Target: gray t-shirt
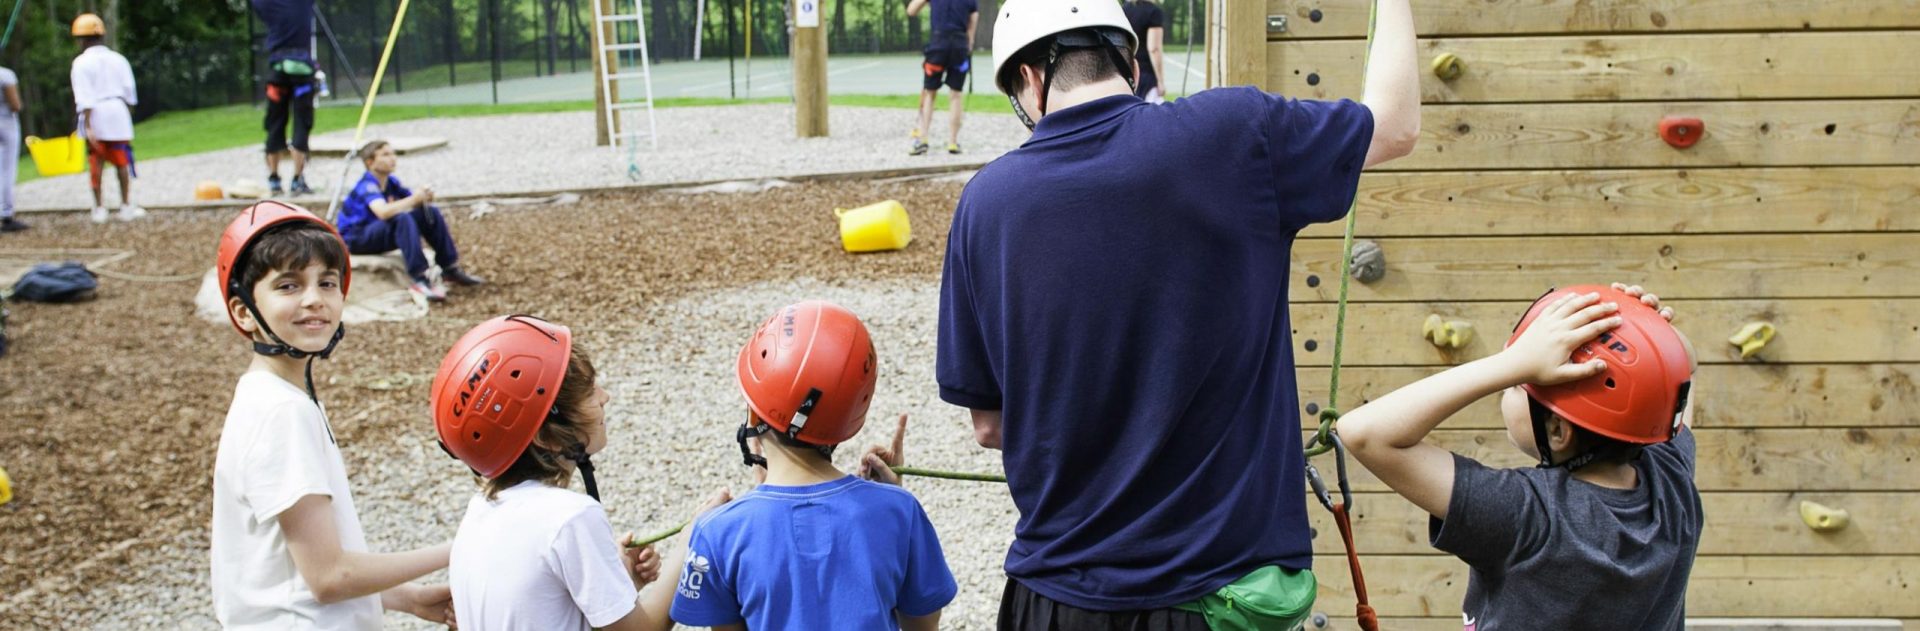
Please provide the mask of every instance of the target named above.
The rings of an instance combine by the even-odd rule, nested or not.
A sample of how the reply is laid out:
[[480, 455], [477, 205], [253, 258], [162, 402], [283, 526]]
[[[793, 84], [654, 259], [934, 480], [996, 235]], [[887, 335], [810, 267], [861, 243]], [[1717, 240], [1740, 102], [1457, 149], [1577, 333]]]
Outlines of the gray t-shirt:
[[1464, 560], [1471, 568], [1463, 610], [1466, 631], [1539, 630], [1680, 630], [1684, 625], [1685, 593], [1703, 525], [1702, 503], [1694, 482], [1696, 440], [1689, 428], [1667, 443], [1647, 447], [1636, 464], [1640, 484], [1633, 490], [1610, 489], [1575, 479], [1564, 469], [1494, 469], [1455, 454], [1455, 482], [1446, 520], [1430, 519], [1431, 544]]
[[[8, 68], [0, 67], [0, 90], [8, 86], [14, 86], [18, 84], [18, 80], [16, 74]], [[16, 114], [4, 98], [0, 98], [0, 119], [11, 119]]]

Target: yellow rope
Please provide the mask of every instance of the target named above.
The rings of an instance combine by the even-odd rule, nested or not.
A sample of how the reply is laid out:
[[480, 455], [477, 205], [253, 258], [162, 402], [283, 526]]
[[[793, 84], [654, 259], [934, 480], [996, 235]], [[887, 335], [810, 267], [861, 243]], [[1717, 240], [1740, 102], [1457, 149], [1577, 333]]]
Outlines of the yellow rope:
[[383, 78], [410, 4], [410, 0], [400, 0], [395, 17], [386, 40], [382, 54], [378, 63], [372, 85], [364, 100], [348, 155], [343, 161], [340, 179], [332, 194], [325, 217], [330, 223], [334, 220], [340, 201], [345, 190], [353, 158], [358, 152], [369, 117], [380, 88]]

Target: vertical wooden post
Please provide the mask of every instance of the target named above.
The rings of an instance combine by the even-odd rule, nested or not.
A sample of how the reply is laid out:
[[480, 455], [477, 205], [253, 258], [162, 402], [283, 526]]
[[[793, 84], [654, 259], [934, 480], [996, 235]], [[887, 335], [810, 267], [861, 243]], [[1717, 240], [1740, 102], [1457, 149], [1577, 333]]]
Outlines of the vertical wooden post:
[[797, 137], [828, 137], [827, 68], [827, 36], [821, 0], [791, 0], [794, 13], [794, 24], [792, 52]]
[[1267, 4], [1263, 2], [1228, 2], [1222, 3], [1224, 25], [1223, 66], [1218, 85], [1245, 85], [1264, 87], [1267, 80], [1266, 20]]
[[[611, 86], [612, 93], [606, 92], [609, 85], [603, 78], [608, 73], [617, 71], [617, 52], [605, 50], [605, 45], [613, 40], [613, 24], [596, 21], [592, 26], [592, 42], [594, 54], [595, 145], [600, 146], [610, 146], [613, 137], [619, 133], [617, 116], [614, 117], [614, 127], [609, 129], [608, 107], [619, 100], [617, 84]], [[590, 0], [598, 5], [597, 15], [612, 15], [615, 0]]]

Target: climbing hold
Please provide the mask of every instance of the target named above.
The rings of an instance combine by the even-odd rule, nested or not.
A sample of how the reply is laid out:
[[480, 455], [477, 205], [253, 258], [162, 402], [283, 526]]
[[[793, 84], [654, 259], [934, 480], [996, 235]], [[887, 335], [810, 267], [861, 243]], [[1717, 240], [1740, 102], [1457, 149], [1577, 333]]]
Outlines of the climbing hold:
[[1850, 523], [1850, 514], [1847, 510], [1829, 507], [1815, 502], [1803, 500], [1799, 506], [1799, 513], [1804, 523], [1813, 530], [1824, 533], [1835, 532], [1845, 528]]
[[11, 482], [4, 468], [0, 468], [0, 505], [6, 504], [12, 499]]
[[1705, 132], [1703, 120], [1696, 117], [1666, 116], [1659, 123], [1659, 134], [1666, 143], [1675, 148], [1684, 149], [1692, 146], [1698, 142]]
[[1768, 322], [1749, 322], [1728, 339], [1729, 343], [1740, 348], [1740, 354], [1742, 359], [1750, 358], [1759, 352], [1775, 336], [1776, 332], [1774, 325]]
[[1330, 620], [1329, 616], [1323, 612], [1316, 611], [1312, 613], [1310, 620], [1311, 627], [1316, 630], [1329, 628]]
[[1430, 67], [1434, 75], [1444, 81], [1451, 81], [1461, 76], [1464, 72], [1464, 65], [1457, 55], [1450, 53], [1442, 53], [1433, 58]]
[[1432, 314], [1423, 322], [1422, 333], [1423, 337], [1438, 347], [1445, 349], [1458, 349], [1467, 345], [1473, 339], [1473, 328], [1470, 323], [1458, 320], [1445, 320], [1438, 314]]
[[840, 231], [844, 249], [849, 252], [871, 252], [903, 249], [912, 239], [909, 217], [900, 201], [890, 199], [884, 201], [852, 209], [835, 209], [834, 213], [839, 219]]
[[225, 195], [219, 183], [211, 180], [197, 182], [194, 191], [194, 199], [200, 201], [215, 201], [223, 199]]
[[1386, 272], [1384, 255], [1384, 251], [1378, 243], [1370, 240], [1360, 240], [1355, 242], [1349, 263], [1351, 277], [1364, 283], [1370, 283], [1380, 280]]

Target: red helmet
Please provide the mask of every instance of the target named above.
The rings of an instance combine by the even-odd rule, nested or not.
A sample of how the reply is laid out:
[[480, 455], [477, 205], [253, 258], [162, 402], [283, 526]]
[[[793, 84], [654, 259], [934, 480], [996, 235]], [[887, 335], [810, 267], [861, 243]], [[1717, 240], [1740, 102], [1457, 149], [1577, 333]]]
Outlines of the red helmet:
[[547, 418], [558, 413], [554, 405], [569, 362], [572, 341], [569, 328], [529, 316], [513, 315], [488, 320], [472, 328], [455, 343], [439, 367], [431, 388], [432, 413], [439, 438], [446, 451], [489, 480], [505, 472], [526, 450]]
[[737, 376], [752, 413], [773, 429], [805, 443], [818, 446], [833, 446], [850, 439], [861, 429], [876, 385], [877, 357], [867, 329], [851, 311], [825, 301], [807, 301], [783, 307], [764, 323], [738, 355]]
[[1518, 324], [1508, 344], [1522, 334], [1544, 307], [1560, 297], [1574, 294], [1599, 293], [1601, 302], [1616, 302], [1622, 322], [1619, 327], [1574, 350], [1571, 361], [1582, 362], [1598, 358], [1607, 361], [1608, 370], [1596, 376], [1551, 387], [1529, 384], [1523, 386], [1532, 399], [1558, 416], [1599, 435], [1634, 444], [1657, 444], [1671, 439], [1678, 430], [1689, 392], [1692, 369], [1687, 347], [1675, 328], [1654, 310], [1628, 294], [1605, 286], [1581, 285], [1550, 291], [1534, 303]]
[[[233, 272], [253, 240], [269, 228], [290, 221], [309, 221], [326, 228], [339, 242], [343, 255], [349, 250], [337, 230], [329, 223], [305, 210], [276, 201], [264, 201], [243, 210], [224, 231], [219, 242], [216, 267], [223, 308], [235, 295], [241, 295], [251, 308], [250, 288], [237, 287]], [[344, 296], [350, 287], [351, 271], [350, 267], [342, 271], [341, 290]], [[244, 336], [251, 338], [240, 326], [229, 308], [228, 314], [233, 327]]]

